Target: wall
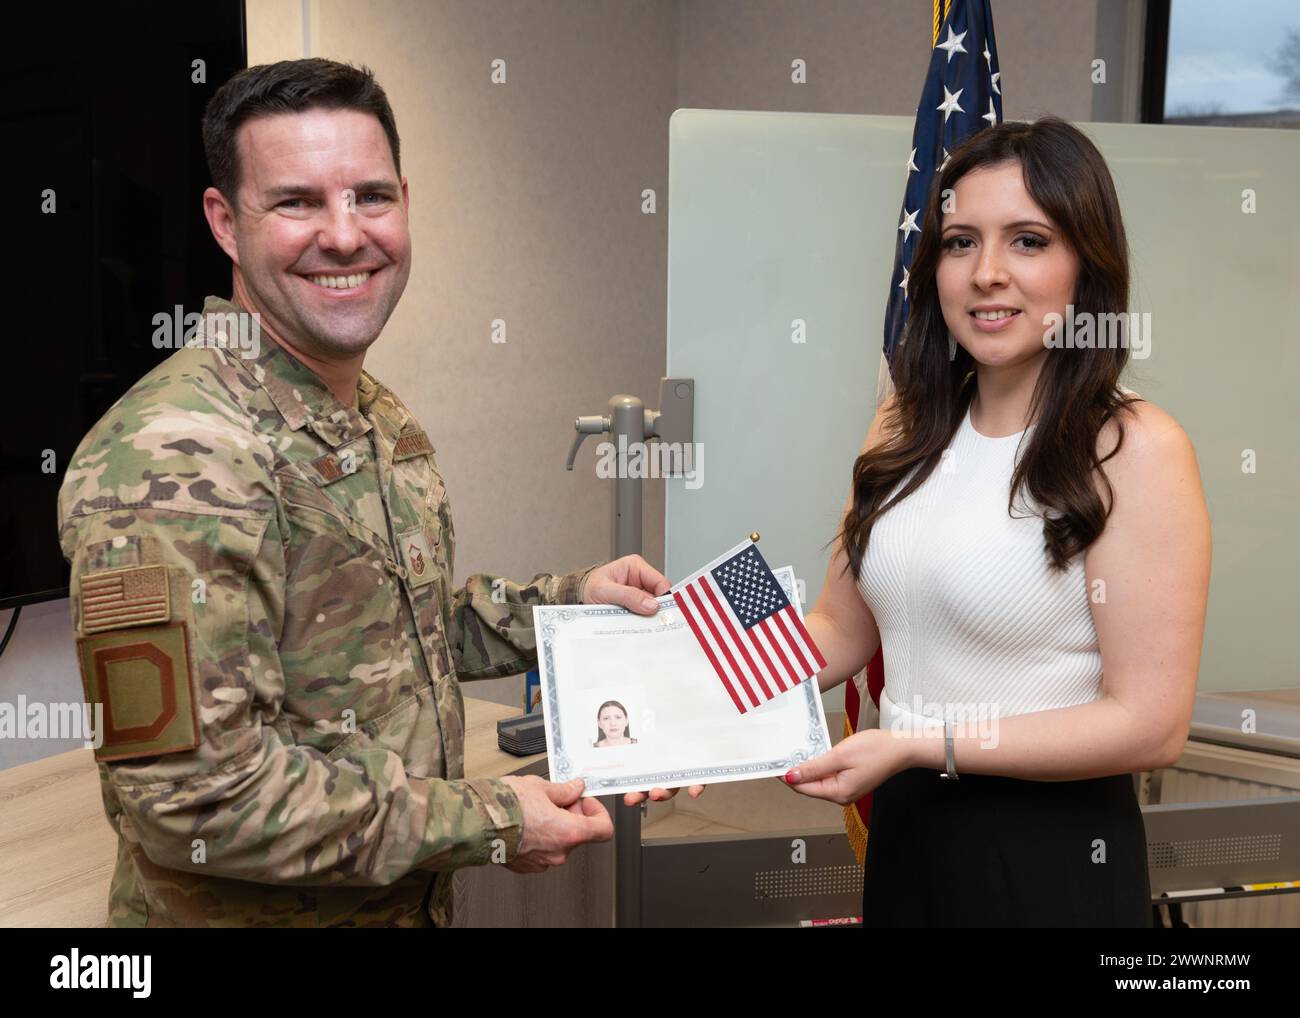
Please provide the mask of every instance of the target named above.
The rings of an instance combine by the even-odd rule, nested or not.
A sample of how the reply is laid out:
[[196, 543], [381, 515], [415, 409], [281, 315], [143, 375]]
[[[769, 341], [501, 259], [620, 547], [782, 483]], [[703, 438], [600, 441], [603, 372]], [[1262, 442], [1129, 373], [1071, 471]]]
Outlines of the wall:
[[[562, 571], [608, 557], [609, 501], [588, 440], [572, 474], [562, 470], [576, 415], [602, 412], [609, 395], [628, 391], [652, 404], [665, 362], [668, 118], [677, 107], [793, 110], [910, 115], [915, 109], [930, 47], [930, 3], [880, 0], [381, 0], [363, 6], [346, 0], [249, 0], [247, 7], [250, 63], [317, 55], [371, 65], [394, 104], [412, 196], [413, 270], [404, 298], [366, 364], [404, 398], [431, 434], [452, 498], [458, 538], [457, 580], [481, 570], [526, 580], [539, 570]], [[994, 7], [1008, 119], [1027, 119], [1047, 111], [1078, 120], [1136, 119], [1141, 0], [998, 0]], [[67, 601], [26, 608], [0, 664], [0, 702], [81, 700]], [[663, 565], [663, 485], [650, 480], [645, 491], [645, 557]], [[0, 768], [76, 747], [76, 743], [0, 741]], [[468, 694], [518, 703], [522, 681], [518, 677], [468, 685]], [[1108, 60], [1108, 85], [1092, 85], [1089, 65], [1096, 55]], [[790, 60], [808, 61], [808, 84], [790, 83]], [[641, 193], [650, 187], [658, 194], [658, 214], [641, 214]], [[507, 84], [491, 84], [491, 61], [506, 60]], [[505, 320], [507, 342], [491, 343], [490, 322]]]

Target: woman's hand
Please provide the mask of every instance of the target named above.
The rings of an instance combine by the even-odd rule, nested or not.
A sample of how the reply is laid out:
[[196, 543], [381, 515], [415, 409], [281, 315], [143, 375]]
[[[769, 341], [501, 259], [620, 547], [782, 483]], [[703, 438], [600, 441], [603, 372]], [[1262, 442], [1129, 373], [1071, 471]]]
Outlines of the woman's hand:
[[802, 764], [788, 772], [784, 779], [791, 787], [802, 794], [835, 802], [844, 805], [855, 801], [876, 788], [893, 775], [910, 766], [908, 740], [880, 729], [867, 729], [843, 740], [828, 752]]
[[[643, 792], [633, 792], [625, 793], [624, 802], [627, 806], [636, 806], [648, 798], [652, 801], [665, 801], [675, 796], [680, 789], [676, 788], [670, 789], [654, 788], [649, 793]], [[688, 790], [691, 798], [699, 798], [706, 786], [702, 785], [691, 785]]]

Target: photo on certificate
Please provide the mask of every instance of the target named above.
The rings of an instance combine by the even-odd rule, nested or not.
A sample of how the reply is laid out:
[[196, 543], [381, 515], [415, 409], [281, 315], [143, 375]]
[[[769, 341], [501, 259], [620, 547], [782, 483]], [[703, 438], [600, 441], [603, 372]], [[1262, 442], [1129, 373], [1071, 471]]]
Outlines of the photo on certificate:
[[[658, 598], [659, 611], [648, 618], [611, 605], [534, 606], [550, 779], [559, 783], [583, 777], [586, 795], [612, 795], [624, 792], [780, 776], [799, 763], [830, 750], [831, 744], [815, 676], [745, 713], [740, 714], [670, 593]], [[771, 571], [802, 619], [791, 566]]]

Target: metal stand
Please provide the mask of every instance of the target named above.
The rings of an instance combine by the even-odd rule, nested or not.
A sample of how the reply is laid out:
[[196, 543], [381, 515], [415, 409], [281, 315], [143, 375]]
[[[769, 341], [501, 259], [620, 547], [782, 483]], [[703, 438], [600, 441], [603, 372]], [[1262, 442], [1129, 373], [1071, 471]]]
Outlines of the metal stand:
[[[661, 410], [648, 410], [636, 396], [620, 394], [610, 398], [607, 416], [585, 416], [575, 419], [576, 434], [565, 468], [572, 471], [579, 447], [588, 434], [607, 434], [616, 454], [616, 468], [611, 503], [611, 555], [613, 559], [642, 552], [642, 476], [633, 476], [627, 465], [630, 454], [641, 456], [648, 463], [647, 440], [655, 438], [663, 442], [692, 442], [694, 379], [660, 379], [659, 401]], [[639, 927], [641, 923], [641, 807], [625, 807], [621, 796], [604, 797], [605, 804], [614, 820], [614, 927]]]

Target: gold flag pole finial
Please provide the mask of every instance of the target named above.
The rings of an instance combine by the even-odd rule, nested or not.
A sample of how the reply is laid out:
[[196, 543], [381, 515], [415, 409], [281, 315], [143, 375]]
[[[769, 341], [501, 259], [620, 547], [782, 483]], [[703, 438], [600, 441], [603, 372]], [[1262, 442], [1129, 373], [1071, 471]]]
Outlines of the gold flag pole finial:
[[759, 532], [751, 532], [750, 537], [751, 541], [757, 542], [760, 538]]

